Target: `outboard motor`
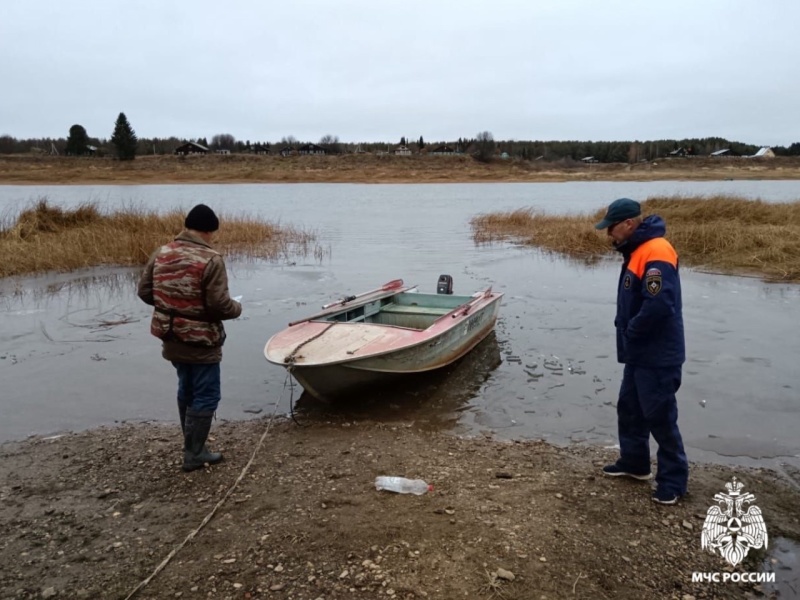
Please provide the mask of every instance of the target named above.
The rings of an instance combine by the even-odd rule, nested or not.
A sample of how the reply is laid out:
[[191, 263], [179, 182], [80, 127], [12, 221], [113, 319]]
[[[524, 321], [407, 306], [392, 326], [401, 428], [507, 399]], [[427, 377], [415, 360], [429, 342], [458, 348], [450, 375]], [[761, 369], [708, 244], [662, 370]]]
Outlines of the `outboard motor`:
[[437, 287], [437, 294], [442, 294], [451, 295], [453, 292], [453, 280], [451, 275], [443, 274], [439, 276]]

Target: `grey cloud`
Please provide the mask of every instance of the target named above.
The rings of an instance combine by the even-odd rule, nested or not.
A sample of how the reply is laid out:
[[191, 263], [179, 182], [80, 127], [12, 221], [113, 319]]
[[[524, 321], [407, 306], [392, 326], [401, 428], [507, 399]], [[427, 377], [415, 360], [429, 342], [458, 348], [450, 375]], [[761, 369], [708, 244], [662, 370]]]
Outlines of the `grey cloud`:
[[652, 2], [579, 0], [555, 3], [408, 0], [381, 4], [365, 0], [262, 2], [254, 0], [120, 3], [95, 0], [32, 0], [6, 4], [0, 27], [0, 82], [0, 131], [17, 137], [64, 136], [73, 123], [83, 124], [91, 135], [108, 138], [118, 111], [125, 111], [139, 135], [197, 137], [228, 131], [241, 139], [277, 140], [286, 134], [313, 141], [330, 132], [345, 141], [392, 140], [401, 135], [450, 140], [489, 129], [499, 139], [645, 139], [714, 135], [752, 143], [787, 144], [800, 140], [800, 128], [790, 101], [800, 93], [794, 47], [800, 4], [787, 0], [757, 3], [734, 0]]

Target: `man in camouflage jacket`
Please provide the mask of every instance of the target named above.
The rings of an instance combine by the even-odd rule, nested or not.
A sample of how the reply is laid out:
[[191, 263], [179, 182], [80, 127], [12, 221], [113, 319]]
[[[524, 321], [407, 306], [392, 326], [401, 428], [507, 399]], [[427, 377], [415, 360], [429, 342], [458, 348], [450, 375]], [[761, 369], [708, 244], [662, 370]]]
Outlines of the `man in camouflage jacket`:
[[229, 296], [227, 274], [222, 256], [212, 247], [212, 239], [219, 226], [219, 221], [213, 210], [200, 203], [190, 211], [185, 220], [185, 229], [171, 242], [161, 247], [150, 257], [139, 282], [138, 295], [146, 303], [154, 307], [150, 333], [162, 340], [162, 356], [174, 364], [178, 377], [177, 401], [184, 438], [184, 471], [192, 471], [222, 461], [222, 454], [208, 451], [206, 444], [213, 416], [221, 399], [220, 370], [225, 333], [222, 321], [239, 317], [243, 308]]

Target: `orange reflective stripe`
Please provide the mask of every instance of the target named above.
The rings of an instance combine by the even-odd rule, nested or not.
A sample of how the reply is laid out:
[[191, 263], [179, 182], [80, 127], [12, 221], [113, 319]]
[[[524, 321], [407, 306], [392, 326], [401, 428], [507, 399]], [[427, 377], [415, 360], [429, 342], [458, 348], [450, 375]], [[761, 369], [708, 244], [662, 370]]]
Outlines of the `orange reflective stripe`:
[[676, 252], [670, 243], [664, 238], [655, 238], [644, 243], [633, 252], [628, 266], [628, 270], [641, 280], [643, 278], [645, 267], [649, 262], [657, 261], [666, 262], [677, 268], [678, 257]]

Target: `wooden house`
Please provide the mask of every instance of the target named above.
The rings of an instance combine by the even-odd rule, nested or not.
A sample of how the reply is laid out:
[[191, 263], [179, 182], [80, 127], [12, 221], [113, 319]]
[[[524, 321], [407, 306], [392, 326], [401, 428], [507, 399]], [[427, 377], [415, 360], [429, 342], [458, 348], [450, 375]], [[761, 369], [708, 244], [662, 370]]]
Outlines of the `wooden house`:
[[400, 145], [395, 149], [394, 153], [395, 155], [406, 156], [410, 156], [412, 153], [410, 149], [406, 146], [404, 145]]
[[198, 143], [192, 142], [187, 142], [182, 144], [175, 149], [174, 154], [183, 156], [195, 154], [208, 154], [210, 149]]
[[429, 154], [434, 155], [453, 155], [457, 154], [456, 150], [449, 146], [445, 144], [438, 146], [429, 152]]
[[767, 147], [762, 147], [754, 154], [747, 158], [775, 158], [775, 153], [771, 148]]
[[303, 155], [323, 155], [327, 154], [327, 150], [321, 146], [313, 143], [309, 143], [302, 146], [298, 149], [298, 154]]

